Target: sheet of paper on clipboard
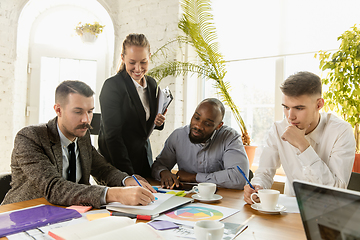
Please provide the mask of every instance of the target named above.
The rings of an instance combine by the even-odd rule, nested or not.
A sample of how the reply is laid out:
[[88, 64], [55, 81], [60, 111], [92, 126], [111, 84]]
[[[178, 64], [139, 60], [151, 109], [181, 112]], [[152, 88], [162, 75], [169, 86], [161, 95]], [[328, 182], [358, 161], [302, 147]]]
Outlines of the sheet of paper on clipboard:
[[[158, 98], [157, 96], [158, 104], [158, 109], [157, 114], [159, 113], [164, 114], [164, 113], [170, 104], [173, 99], [171, 92], [168, 87], [167, 87], [162, 90], [158, 86]], [[148, 133], [147, 138], [149, 138], [155, 126], [154, 122], [153, 125], [151, 129]]]
[[159, 90], [158, 95], [158, 113], [159, 113], [163, 114], [166, 110], [170, 104], [173, 99], [172, 93], [171, 92], [168, 87], [167, 87], [162, 90]]

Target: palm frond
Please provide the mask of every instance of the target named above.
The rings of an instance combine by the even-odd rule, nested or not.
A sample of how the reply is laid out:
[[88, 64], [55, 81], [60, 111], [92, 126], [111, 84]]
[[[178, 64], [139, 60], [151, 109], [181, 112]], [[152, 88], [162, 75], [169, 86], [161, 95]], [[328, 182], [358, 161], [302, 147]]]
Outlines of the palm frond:
[[211, 71], [197, 64], [185, 62], [175, 61], [171, 61], [173, 62], [168, 61], [161, 64], [151, 69], [147, 74], [148, 75], [156, 79], [157, 79], [158, 83], [164, 78], [168, 76], [175, 76], [184, 75], [188, 73], [195, 74], [199, 76], [206, 76], [210, 75]]
[[167, 56], [170, 54], [168, 53], [174, 49], [174, 48], [170, 46], [175, 45], [179, 48], [181, 49], [183, 46], [184, 45], [192, 45], [192, 43], [193, 42], [189, 41], [188, 37], [184, 36], [177, 36], [176, 38], [172, 39], [159, 48], [154, 52], [151, 55], [151, 61], [155, 62], [157, 58], [158, 59], [167, 59]]
[[[216, 28], [214, 24], [211, 6], [211, 0], [181, 0], [180, 4], [183, 10], [182, 16], [178, 24], [179, 29], [184, 33], [184, 36], [180, 36], [168, 42], [154, 53], [155, 57], [161, 54], [166, 61], [152, 69], [147, 73], [159, 81], [168, 76], [177, 76], [189, 73], [196, 74], [200, 77], [211, 79], [215, 81], [214, 85], [218, 92], [221, 99], [231, 110], [240, 128], [244, 145], [250, 145], [250, 139], [244, 122], [237, 107], [231, 97], [229, 91], [231, 87], [229, 83], [223, 81], [226, 74], [226, 66], [223, 55], [219, 52], [219, 46], [217, 39]], [[166, 59], [169, 45], [178, 43], [180, 47], [185, 44], [191, 45], [196, 52], [200, 62], [201, 63], [197, 64], [187, 62], [173, 61]]]

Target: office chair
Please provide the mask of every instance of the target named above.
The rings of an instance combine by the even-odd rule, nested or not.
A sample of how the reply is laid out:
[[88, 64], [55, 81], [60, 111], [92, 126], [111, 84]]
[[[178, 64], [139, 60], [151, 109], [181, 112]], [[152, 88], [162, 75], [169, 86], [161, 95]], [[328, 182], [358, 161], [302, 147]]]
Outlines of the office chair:
[[249, 177], [248, 178], [250, 182], [251, 180], [252, 179], [254, 175], [251, 169], [249, 169]]
[[93, 113], [93, 118], [91, 122], [91, 125], [93, 129], [90, 129], [90, 133], [93, 135], [98, 135], [100, 128], [101, 113]]
[[7, 172], [2, 172], [4, 173], [0, 173], [0, 203], [2, 202], [5, 196], [10, 189], [11, 188], [10, 184], [11, 180], [11, 173]]
[[360, 191], [360, 173], [352, 172], [351, 175], [348, 186], [347, 185], [347, 189], [351, 190]]

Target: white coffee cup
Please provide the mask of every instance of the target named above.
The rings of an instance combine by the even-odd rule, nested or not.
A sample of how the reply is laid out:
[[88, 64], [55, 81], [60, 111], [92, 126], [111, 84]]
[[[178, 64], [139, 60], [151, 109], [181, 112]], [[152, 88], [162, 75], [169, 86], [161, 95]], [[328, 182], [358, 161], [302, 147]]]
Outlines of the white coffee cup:
[[204, 199], [211, 199], [213, 196], [216, 190], [216, 184], [212, 183], [199, 183], [198, 185], [193, 187], [193, 191], [198, 193], [199, 196]]
[[196, 222], [196, 223], [194, 227], [195, 236], [197, 240], [221, 240], [223, 236], [224, 230], [224, 225], [222, 222], [211, 220], [203, 220]]
[[257, 193], [252, 193], [251, 196], [251, 201], [252, 199], [253, 203], [257, 203], [253, 200], [253, 196], [256, 195], [260, 198], [261, 205], [261, 209], [264, 210], [275, 210], [278, 200], [280, 192], [278, 190], [268, 189], [261, 189], [257, 191], [259, 192]]

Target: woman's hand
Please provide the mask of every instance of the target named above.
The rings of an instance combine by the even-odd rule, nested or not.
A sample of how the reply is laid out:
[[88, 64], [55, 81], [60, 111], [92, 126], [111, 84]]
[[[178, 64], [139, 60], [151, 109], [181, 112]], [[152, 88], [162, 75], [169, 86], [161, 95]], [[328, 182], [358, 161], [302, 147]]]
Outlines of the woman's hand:
[[165, 120], [165, 115], [167, 112], [167, 108], [164, 113], [165, 114], [162, 114], [158, 113], [154, 121], [155, 125], [158, 127], [159, 127], [164, 124]]

